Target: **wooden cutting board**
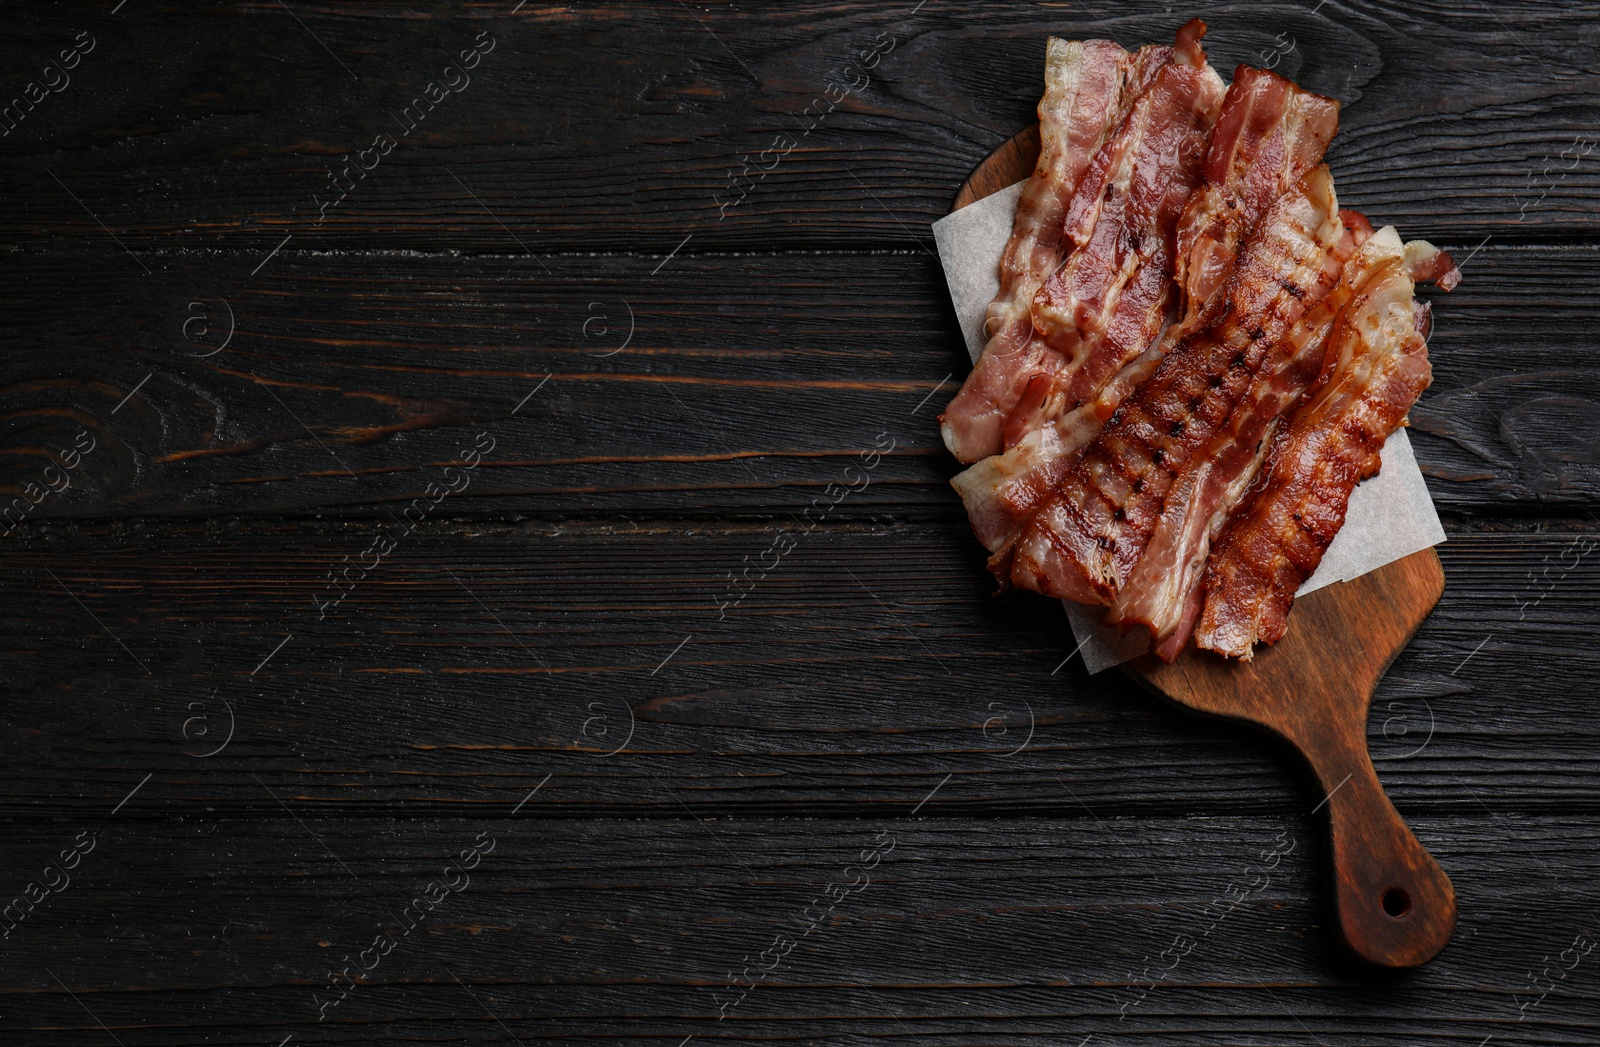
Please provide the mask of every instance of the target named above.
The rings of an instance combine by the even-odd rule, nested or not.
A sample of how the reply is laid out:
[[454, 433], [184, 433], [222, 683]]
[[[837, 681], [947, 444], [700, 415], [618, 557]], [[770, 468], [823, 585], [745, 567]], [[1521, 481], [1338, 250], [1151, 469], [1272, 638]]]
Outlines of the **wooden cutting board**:
[[[1445, 583], [1437, 552], [1427, 548], [1350, 582], [1330, 585], [1294, 602], [1286, 636], [1273, 647], [1259, 647], [1251, 663], [1233, 662], [1191, 646], [1170, 666], [1148, 655], [1124, 667], [1144, 686], [1187, 709], [1264, 729], [1298, 753], [1316, 780], [1327, 818], [1334, 926], [1341, 942], [1360, 959], [1384, 968], [1408, 968], [1428, 962], [1444, 948], [1456, 926], [1456, 898], [1448, 876], [1401, 819], [1378, 781], [1365, 743], [1369, 704], [1377, 682], [1440, 599]], [[977, 167], [956, 196], [954, 211], [1030, 176], [1040, 150], [1037, 124], [1007, 140]]]

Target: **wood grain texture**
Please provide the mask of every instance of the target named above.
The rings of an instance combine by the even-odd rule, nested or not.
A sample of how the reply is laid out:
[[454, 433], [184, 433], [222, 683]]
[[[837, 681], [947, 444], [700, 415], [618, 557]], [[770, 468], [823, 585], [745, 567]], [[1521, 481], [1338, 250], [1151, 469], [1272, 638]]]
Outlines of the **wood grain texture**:
[[[100, 442], [67, 491], [44, 500], [28, 518], [146, 518], [316, 511], [369, 517], [416, 499], [481, 429], [499, 441], [468, 487], [446, 503], [454, 514], [531, 517], [677, 515], [705, 519], [798, 517], [881, 432], [896, 441], [862, 489], [834, 510], [857, 519], [941, 515], [960, 504], [947, 485], [955, 470], [931, 424], [969, 366], [935, 259], [926, 253], [710, 254], [664, 260], [630, 255], [552, 258], [554, 277], [525, 257], [301, 255], [288, 246], [251, 280], [257, 257], [197, 257], [147, 277], [119, 251], [0, 254], [0, 300], [10, 321], [0, 333], [0, 505], [17, 496], [86, 427]], [[1600, 375], [1592, 333], [1600, 323], [1600, 248], [1502, 248], [1492, 240], [1466, 262], [1464, 284], [1438, 299], [1431, 345], [1436, 379], [1411, 416], [1416, 454], [1443, 511], [1582, 515], [1600, 509]], [[225, 302], [236, 322], [228, 348], [208, 356], [222, 341]], [[548, 375], [549, 383], [513, 416], [520, 401]], [[95, 334], [102, 322], [121, 332], [112, 340]], [[115, 408], [148, 375], [138, 396]]]
[[[1230, 725], [1179, 717], [1117, 675], [1084, 676], [1057, 605], [989, 594], [930, 419], [967, 367], [927, 232], [974, 164], [1032, 116], [1045, 33], [1111, 33], [1128, 45], [1165, 37], [1191, 13], [1157, 4], [601, 4], [177, 3], [32, 4], [6, 21], [4, 104], [82, 29], [98, 44], [0, 146], [0, 486], [27, 499], [83, 431], [97, 447], [0, 542], [0, 904], [38, 884], [51, 894], [0, 940], [0, 1043], [54, 1047], [339, 1043], [990, 1043], [1591, 1044], [1599, 962], [1578, 936], [1597, 939], [1596, 673], [1600, 378], [1592, 357], [1600, 287], [1594, 156], [1566, 168], [1599, 113], [1594, 12], [1551, 4], [1268, 3], [1206, 10], [1216, 62], [1265, 61], [1347, 101], [1333, 163], [1344, 201], [1467, 258], [1465, 282], [1437, 313], [1434, 386], [1413, 417], [1413, 440], [1448, 525], [1446, 597], [1379, 686], [1366, 732], [1384, 787], [1455, 880], [1463, 918], [1451, 947], [1422, 971], [1378, 981], [1328, 961], [1312, 783]], [[496, 49], [318, 225], [312, 195], [484, 30]], [[484, 831], [500, 842], [472, 876], [320, 1022], [314, 996]], [[897, 849], [721, 1021], [740, 973], [882, 834]], [[320, 620], [330, 581], [435, 485], [484, 431], [496, 447]], [[864, 49], [896, 44], [809, 134], [804, 112]], [[896, 445], [814, 528], [804, 514], [883, 433]], [[46, 885], [46, 863], [86, 831], [97, 841], [59, 893]], [[731, 207], [741, 174], [783, 132], [800, 143]], [[724, 616], [730, 575], [750, 568], [757, 585]], [[755, 570], [776, 541], [805, 532], [775, 570]]]
[[[242, 250], [258, 259], [289, 233], [303, 249], [389, 248], [512, 251], [669, 250], [690, 233], [692, 250], [912, 246], [947, 209], [953, 187], [1034, 111], [1045, 35], [1111, 36], [1127, 44], [1170, 39], [1187, 12], [1101, 0], [1062, 9], [1007, 4], [858, 6], [825, 1], [759, 7], [613, 3], [420, 9], [388, 0], [324, 0], [291, 6], [302, 27], [279, 4], [189, 5], [166, 0], [94, 19], [65, 3], [35, 13], [8, 38], [21, 75], [86, 30], [98, 41], [66, 86], [6, 135], [0, 187], [19, 203], [0, 222], [0, 239], [23, 245], [107, 241], [100, 220], [135, 251], [170, 254], [192, 249]], [[1208, 9], [1207, 50], [1224, 73], [1240, 62], [1266, 63], [1347, 105], [1330, 160], [1347, 204], [1436, 240], [1563, 238], [1584, 227], [1600, 193], [1600, 167], [1561, 157], [1595, 125], [1600, 37], [1585, 7], [1519, 1], [1496, 6], [1337, 0], [1312, 12], [1302, 4], [1266, 3]], [[497, 45], [408, 137], [398, 117], [484, 31]], [[380, 132], [402, 137], [320, 225], [316, 194]]]
[[[1425, 1041], [1579, 1045], [1592, 1042], [1594, 952], [1564, 979], [1532, 983], [1593, 922], [1592, 883], [1600, 869], [1586, 820], [1532, 815], [1508, 829], [1488, 818], [1418, 818], [1417, 829], [1454, 869], [1463, 900], [1462, 943], [1421, 971], [1388, 981], [1327, 965], [1328, 931], [1305, 882], [1314, 878], [1320, 842], [1306, 816], [1125, 819], [1087, 813], [1021, 821], [951, 817], [937, 796], [915, 821], [868, 809], [848, 820], [688, 819], [658, 784], [653, 818], [621, 820], [561, 818], [537, 796], [512, 819], [509, 806], [464, 817], [291, 818], [258, 786], [258, 807], [247, 819], [155, 817], [130, 805], [118, 817], [7, 829], [19, 858], [36, 865], [83, 826], [99, 834], [73, 883], [20, 925], [6, 945], [12, 960], [6, 1017], [27, 1042], [45, 1047], [112, 1042], [52, 974], [126, 1044], [399, 1043], [539, 1043], [812, 1040], [828, 1042], [1265, 1042], [1305, 1046]], [[479, 839], [495, 846], [474, 869], [449, 875], [460, 886], [410, 935], [402, 908]], [[338, 996], [329, 979], [385, 932], [399, 942], [320, 1023], [318, 1001]], [[751, 991], [738, 989], [780, 935], [797, 943]], [[845, 897], [818, 904], [833, 884]]]
[[[320, 815], [385, 818], [403, 810], [440, 816], [515, 802], [548, 774], [547, 802], [579, 793], [573, 816], [639, 817], [657, 776], [702, 816], [852, 814], [866, 808], [908, 812], [949, 774], [950, 803], [976, 818], [1059, 814], [1064, 783], [1094, 810], [1125, 816], [1307, 811], [1322, 798], [1249, 735], [1168, 711], [1119, 674], [1085, 675], [1059, 604], [1026, 593], [994, 598], [963, 518], [935, 526], [829, 526], [812, 533], [725, 618], [717, 605], [731, 572], [769, 548], [779, 528], [428, 523], [321, 622], [314, 602], [331, 568], [367, 547], [374, 527], [362, 523], [223, 521], [197, 528], [53, 526], [10, 546], [0, 648], [12, 653], [0, 789], [7, 807], [54, 819], [109, 805], [148, 772], [151, 796], [194, 800], [224, 816], [252, 807], [261, 781]], [[1586, 697], [1597, 627], [1600, 531], [1543, 532], [1531, 526], [1453, 533], [1440, 549], [1452, 586], [1380, 686], [1367, 732], [1383, 781], [1403, 811], [1501, 818], [1600, 811], [1600, 786], [1587, 765], [1600, 740]], [[207, 760], [189, 718], [204, 714], [219, 733], [227, 715], [220, 698], [233, 706], [238, 730], [226, 753]], [[631, 709], [637, 728], [624, 753], [602, 759], [625, 736]], [[295, 638], [258, 669], [286, 634]]]

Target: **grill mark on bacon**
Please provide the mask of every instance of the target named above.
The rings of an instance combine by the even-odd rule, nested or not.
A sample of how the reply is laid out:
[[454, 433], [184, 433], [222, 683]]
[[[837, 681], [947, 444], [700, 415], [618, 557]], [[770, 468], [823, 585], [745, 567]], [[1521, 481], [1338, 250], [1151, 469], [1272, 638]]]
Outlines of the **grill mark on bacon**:
[[1060, 415], [1047, 426], [1028, 434], [1016, 447], [972, 465], [950, 481], [964, 501], [975, 534], [995, 558], [989, 565], [1002, 584], [1009, 584], [1010, 549], [1020, 528], [1055, 488], [1076, 454], [1099, 433], [1104, 423], [1124, 398], [1151, 374], [1162, 356], [1154, 346], [1119, 372], [1097, 400]]
[[[1178, 176], [1185, 155], [1174, 151], [1166, 182], [1149, 178], [1174, 127], [1161, 121], [1160, 91], [1176, 96], [1185, 70], [1208, 73], [1196, 19], [1179, 31], [1177, 47], [1122, 54], [1120, 108], [1073, 193], [1049, 200], [1063, 218], [1058, 237], [1022, 213], [1030, 192], [1044, 185], [1043, 160], [1020, 205], [989, 320], [997, 329], [971, 377], [941, 419], [947, 444], [965, 462], [980, 438], [1006, 446], [953, 479], [999, 579], [1052, 595], [1109, 606], [1113, 623], [1149, 627], [1158, 656], [1171, 661], [1194, 633], [1204, 646], [1248, 659], [1255, 641], [1281, 638], [1295, 589], [1314, 571], [1341, 526], [1353, 485], [1378, 470], [1381, 445], [1431, 379], [1425, 352], [1431, 310], [1410, 298], [1414, 280], [1430, 278], [1449, 291], [1461, 278], [1450, 256], [1420, 241], [1405, 245], [1355, 212], [1337, 212], [1325, 167], [1316, 169], [1287, 195], [1283, 188], [1318, 161], [1337, 125], [1337, 105], [1267, 72], [1240, 67], [1199, 169], [1202, 185], [1191, 194]], [[1175, 197], [1182, 201], [1179, 220], [1160, 222]], [[1326, 201], [1311, 201], [1319, 178]]]
[[[1034, 321], [1054, 350], [1065, 352], [1065, 359], [1052, 363], [1049, 353], [1036, 365], [1055, 375], [1049, 396], [1035, 393], [1014, 409], [1006, 424], [1007, 448], [1060, 413], [1092, 400], [1121, 366], [1141, 353], [1167, 324], [1166, 347], [1213, 324], [1222, 312], [1221, 292], [1230, 276], [1240, 247], [1270, 205], [1319, 160], [1337, 128], [1338, 102], [1304, 91], [1275, 73], [1239, 66], [1207, 145], [1199, 135], [1185, 141], [1203, 153], [1200, 166], [1175, 164], [1164, 187], [1182, 189], [1181, 220], [1162, 215], [1153, 237], [1129, 231], [1123, 238], [1151, 244], [1144, 271], [1151, 292], [1129, 298], [1125, 290], [1133, 284], [1118, 274], [1106, 296], [1116, 304], [1095, 312], [1093, 297], [1075, 302], [1058, 286], [1059, 273], [1044, 285], [1038, 297], [1043, 303], [1054, 291], [1074, 307], [1036, 308]], [[1106, 263], [1085, 257], [1091, 272], [1106, 272]], [[1181, 318], [1163, 315], [1173, 306], [1181, 307]], [[1063, 267], [1063, 272], [1084, 256], [1075, 254]], [[1091, 182], [1086, 178], [1079, 199]]]
[[1266, 442], [1281, 413], [1294, 403], [1317, 378], [1322, 365], [1321, 340], [1295, 346], [1291, 335], [1288, 351], [1277, 355], [1252, 378], [1249, 388], [1224, 425], [1170, 489], [1150, 538], [1113, 603], [1108, 619], [1118, 624], [1147, 626], [1157, 649], [1168, 661], [1183, 647], [1198, 611], [1203, 569], [1213, 539], [1244, 496], [1261, 465]]
[[[1216, 452], [1215, 464], [1190, 470], [1169, 495], [1167, 508], [1148, 548], [1115, 606], [1115, 619], [1126, 624], [1144, 624], [1152, 633], [1152, 650], [1169, 664], [1184, 647], [1203, 608], [1203, 572], [1211, 544], [1233, 510], [1246, 497], [1259, 472], [1281, 418], [1266, 419], [1257, 444], [1237, 439]], [[1170, 564], [1166, 570], [1140, 578], [1146, 564], [1156, 559]], [[1144, 590], [1142, 602], [1124, 605], [1124, 600], [1135, 588]], [[1169, 551], [1157, 547], [1165, 539], [1172, 544]]]
[[1332, 328], [1318, 390], [1293, 413], [1273, 448], [1262, 482], [1245, 508], [1224, 528], [1206, 569], [1204, 609], [1195, 636], [1200, 647], [1249, 661], [1256, 641], [1275, 642], [1284, 635], [1295, 592], [1315, 570], [1344, 521], [1351, 493], [1358, 482], [1378, 472], [1381, 448], [1432, 378], [1413, 293], [1417, 277], [1457, 283], [1460, 274], [1448, 256], [1419, 241], [1402, 249], [1392, 229], [1384, 229], [1359, 254], [1369, 265], [1361, 286]]
[[945, 444], [960, 461], [971, 462], [1000, 451], [1004, 418], [1016, 402], [1044, 345], [1035, 335], [1031, 315], [1032, 299], [1041, 283], [1055, 270], [1071, 245], [1064, 239], [1066, 208], [1091, 161], [1132, 104], [1135, 90], [1173, 55], [1170, 48], [1147, 48], [1133, 56], [1111, 41], [1066, 42], [1052, 38], [1047, 45], [1046, 90], [1039, 105], [1041, 157], [1019, 200], [1011, 238], [1000, 265], [1001, 290], [986, 312], [985, 330], [990, 336], [972, 373], [939, 419]]
[[[1017, 533], [1065, 473], [1072, 460], [1133, 388], [1146, 379], [1167, 350], [1184, 336], [1213, 322], [1226, 305], [1222, 293], [1237, 261], [1238, 250], [1271, 204], [1319, 160], [1337, 125], [1338, 103], [1304, 91], [1276, 74], [1240, 66], [1226, 95], [1203, 164], [1206, 181], [1189, 200], [1178, 223], [1175, 274], [1186, 311], [1182, 320], [1160, 330], [1168, 317], [1153, 310], [1119, 310], [1120, 326], [1114, 321], [1108, 350], [1086, 361], [1063, 395], [1050, 373], [1036, 374], [1029, 380], [1007, 424], [1005, 454], [975, 464], [951, 482], [963, 499], [977, 536], [996, 558], [990, 566], [1004, 581]], [[1302, 298], [1307, 292], [1285, 277], [1279, 284], [1291, 297]], [[1129, 348], [1142, 342], [1147, 348], [1130, 356]]]
[[1176, 326], [1174, 340], [1211, 326], [1221, 314], [1221, 294], [1239, 251], [1269, 207], [1318, 162], [1338, 127], [1338, 102], [1304, 90], [1276, 73], [1240, 65], [1235, 72], [1205, 159], [1205, 184], [1189, 199], [1180, 229], [1175, 274], [1185, 293], [1185, 316]]
[[1205, 565], [1215, 539], [1249, 491], [1263, 464], [1281, 417], [1322, 383], [1329, 333], [1339, 315], [1364, 283], [1378, 257], [1376, 251], [1357, 254], [1357, 238], [1365, 240], [1366, 221], [1352, 212], [1339, 212], [1346, 229], [1331, 259], [1342, 267], [1337, 285], [1301, 317], [1234, 411], [1227, 424], [1169, 493], [1162, 514], [1145, 550], [1113, 604], [1109, 619], [1123, 626], [1144, 625], [1151, 631], [1154, 653], [1170, 663], [1187, 643], [1203, 607]]
[[1260, 233], [1242, 254], [1226, 295], [1227, 311], [1214, 329], [1185, 339], [1112, 415], [1097, 438], [1084, 449], [1051, 497], [1021, 531], [1010, 566], [1010, 580], [1018, 586], [1086, 603], [1110, 603], [1136, 564], [1158, 520], [1166, 493], [1191, 456], [1206, 444], [1226, 420], [1270, 350], [1286, 336], [1305, 311], [1305, 299], [1288, 294], [1279, 281], [1285, 276], [1320, 299], [1337, 282], [1340, 267], [1333, 255], [1343, 236], [1326, 167], [1317, 167], [1274, 206]]

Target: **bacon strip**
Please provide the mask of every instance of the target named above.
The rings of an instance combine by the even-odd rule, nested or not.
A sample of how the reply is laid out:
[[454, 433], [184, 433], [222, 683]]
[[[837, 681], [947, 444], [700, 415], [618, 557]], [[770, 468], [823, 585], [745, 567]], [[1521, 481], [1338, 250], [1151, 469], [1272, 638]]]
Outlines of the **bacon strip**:
[[1223, 529], [1205, 573], [1206, 600], [1195, 639], [1201, 647], [1249, 661], [1256, 641], [1275, 642], [1284, 635], [1295, 592], [1316, 568], [1342, 524], [1354, 485], [1379, 471], [1381, 447], [1432, 379], [1424, 335], [1425, 313], [1412, 298], [1416, 278], [1434, 278], [1443, 286], [1459, 283], [1459, 273], [1448, 255], [1421, 241], [1403, 246], [1391, 226], [1375, 234], [1361, 250], [1367, 269], [1359, 289], [1334, 323], [1317, 391], [1297, 409], [1275, 439], [1261, 487], [1245, 509]]
[[1185, 292], [1186, 311], [1172, 341], [1215, 324], [1223, 308], [1222, 291], [1228, 281], [1241, 246], [1271, 205], [1320, 161], [1338, 126], [1339, 103], [1308, 91], [1274, 73], [1241, 65], [1236, 69], [1205, 159], [1204, 183], [1186, 205], [1177, 243], [1176, 279]]
[[1283, 418], [1320, 379], [1329, 333], [1339, 315], [1369, 277], [1376, 258], [1372, 252], [1357, 253], [1370, 234], [1370, 224], [1356, 212], [1341, 211], [1347, 233], [1331, 255], [1342, 268], [1338, 284], [1301, 317], [1280, 347], [1276, 347], [1223, 427], [1169, 491], [1160, 518], [1146, 548], [1113, 603], [1107, 619], [1122, 626], [1143, 625], [1150, 629], [1154, 653], [1170, 663], [1187, 643], [1204, 604], [1203, 572], [1214, 540], [1252, 487]]
[[1152, 374], [1164, 354], [1162, 339], [1124, 368], [1094, 401], [1060, 415], [1049, 424], [1028, 434], [1015, 447], [970, 466], [950, 481], [965, 504], [974, 533], [993, 555], [990, 567], [1005, 582], [1005, 572], [1000, 565], [1009, 562], [1009, 552], [1023, 526], [1054, 491], [1079, 452], [1099, 434], [1106, 420], [1129, 393]]
[[[1202, 167], [1205, 183], [1190, 197], [1176, 228], [1175, 274], [1184, 315], [1105, 384], [1100, 384], [1106, 366], [1085, 369], [1059, 399], [1084, 402], [1062, 412], [1060, 404], [1048, 405], [1041, 390], [1037, 413], [1053, 419], [1014, 440], [1004, 454], [977, 463], [951, 481], [965, 503], [975, 531], [992, 554], [1007, 549], [1026, 520], [1060, 481], [1079, 450], [1092, 439], [1129, 391], [1147, 378], [1166, 351], [1184, 337], [1215, 322], [1222, 303], [1221, 291], [1232, 273], [1239, 249], [1267, 209], [1320, 159], [1337, 126], [1338, 103], [1308, 92], [1272, 73], [1240, 66], [1226, 95]], [[1126, 360], [1123, 340], [1104, 355], [1106, 363]]]
[[1097, 438], [1083, 450], [1056, 490], [1022, 530], [1008, 574], [1013, 585], [1080, 602], [1110, 604], [1136, 564], [1158, 522], [1166, 494], [1194, 454], [1204, 448], [1223, 425], [1274, 347], [1281, 345], [1298, 320], [1337, 283], [1341, 268], [1336, 252], [1344, 235], [1326, 166], [1318, 166], [1278, 200], [1241, 256], [1228, 287], [1228, 307], [1216, 327], [1183, 340], [1110, 418]]
[[987, 311], [985, 331], [992, 332], [972, 373], [939, 420], [946, 445], [959, 460], [970, 463], [1000, 450], [1003, 420], [1018, 398], [1030, 372], [1027, 362], [1043, 348], [1035, 340], [1031, 314], [1032, 300], [1040, 285], [1057, 267], [1069, 246], [1063, 239], [1066, 210], [1088, 166], [1112, 130], [1122, 121], [1136, 96], [1162, 65], [1171, 61], [1171, 48], [1149, 47], [1132, 56], [1110, 40], [1067, 41], [1051, 38], [1047, 46], [1045, 92], [1038, 107], [1042, 154], [1019, 200], [1011, 238], [1000, 266], [1001, 290]]
[[1074, 248], [1034, 297], [1033, 321], [1048, 350], [1037, 362], [1022, 397], [1005, 421], [1005, 443], [1008, 448], [1061, 413], [1091, 401], [1121, 368], [1148, 348], [1167, 324], [1174, 297], [1175, 236], [1185, 205], [1201, 179], [1210, 131], [1218, 119], [1225, 88], [1200, 47], [1206, 26], [1196, 18], [1179, 30], [1173, 61], [1163, 67], [1094, 160], [1072, 200], [1067, 213], [1065, 238]]

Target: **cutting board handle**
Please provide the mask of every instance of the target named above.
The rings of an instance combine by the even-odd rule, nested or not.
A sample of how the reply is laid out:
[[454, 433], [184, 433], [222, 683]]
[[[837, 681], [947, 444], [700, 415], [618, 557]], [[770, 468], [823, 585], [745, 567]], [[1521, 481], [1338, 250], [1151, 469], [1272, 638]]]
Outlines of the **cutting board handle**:
[[1435, 957], [1452, 937], [1458, 911], [1453, 886], [1443, 869], [1407, 826], [1383, 790], [1367, 751], [1364, 732], [1353, 738], [1353, 732], [1344, 736], [1347, 743], [1333, 748], [1301, 747], [1326, 795], [1333, 887], [1333, 909], [1339, 938], [1363, 960], [1382, 967], [1398, 969], [1419, 966]]
[[1235, 662], [1193, 649], [1166, 665], [1147, 655], [1129, 666], [1141, 681], [1188, 709], [1262, 727], [1295, 749], [1309, 766], [1321, 789], [1328, 818], [1335, 935], [1357, 956], [1382, 968], [1407, 968], [1427, 962], [1444, 948], [1456, 923], [1455, 890], [1443, 870], [1411, 832], [1384, 793], [1367, 750], [1367, 726], [1372, 695], [1383, 674], [1442, 596], [1445, 578], [1436, 552], [1427, 548], [1350, 581], [1328, 585], [1296, 601], [1288, 633], [1275, 645], [1258, 649], [1252, 662]]

